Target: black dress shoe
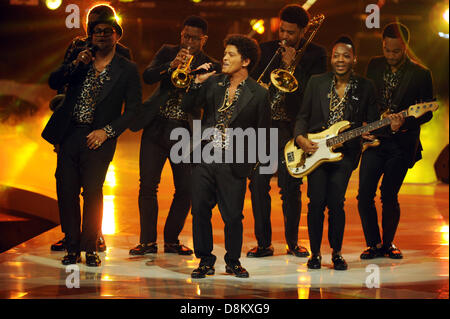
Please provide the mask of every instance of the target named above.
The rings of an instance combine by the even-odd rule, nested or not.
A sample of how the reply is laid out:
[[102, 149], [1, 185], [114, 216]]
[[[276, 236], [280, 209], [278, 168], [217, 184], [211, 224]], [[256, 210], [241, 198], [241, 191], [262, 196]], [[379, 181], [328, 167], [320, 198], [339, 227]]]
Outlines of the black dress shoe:
[[80, 252], [68, 252], [62, 259], [61, 261], [63, 265], [67, 265], [79, 263], [81, 262], [81, 257]]
[[247, 257], [258, 258], [260, 257], [273, 256], [274, 252], [274, 249], [272, 245], [269, 246], [264, 248], [265, 247], [260, 247], [258, 246], [253, 248], [247, 252]]
[[321, 267], [321, 259], [322, 259], [321, 255], [315, 255], [313, 254], [309, 259], [307, 263], [307, 267], [310, 269], [320, 269]]
[[103, 235], [101, 235], [97, 240], [97, 250], [100, 252], [105, 252], [107, 249], [105, 241]]
[[177, 242], [173, 244], [167, 243], [164, 244], [164, 252], [167, 253], [175, 253], [181, 255], [191, 255], [193, 254], [193, 250]]
[[348, 266], [344, 258], [340, 255], [335, 255], [332, 257], [332, 261], [334, 265], [333, 268], [336, 270], [347, 270], [348, 268]]
[[287, 249], [287, 254], [291, 255], [295, 255], [297, 257], [308, 257], [310, 254], [307, 249], [307, 248], [300, 246], [297, 245], [292, 249], [291, 250], [288, 246]]
[[402, 252], [393, 244], [392, 243], [389, 247], [385, 247], [381, 248], [384, 250], [384, 256], [386, 256], [392, 259], [402, 259], [403, 257]]
[[86, 252], [86, 265], [92, 267], [96, 267], [100, 266], [101, 262], [101, 260], [97, 253], [95, 252]]
[[56, 243], [51, 245], [51, 251], [62, 251], [66, 250], [66, 239], [65, 237]]
[[233, 274], [237, 277], [242, 278], [248, 278], [249, 276], [249, 274], [245, 268], [244, 269], [241, 265], [235, 264], [237, 265], [226, 265], [225, 269], [227, 274]]
[[191, 274], [192, 279], [193, 278], [205, 278], [208, 274], [208, 276], [213, 275], [215, 274], [215, 270], [213, 266], [204, 265], [200, 265], [196, 270], [195, 268]]
[[134, 248], [129, 251], [129, 254], [132, 255], [143, 255], [151, 253], [157, 253], [157, 244], [155, 241], [154, 243], [144, 244], [139, 244]]
[[362, 253], [359, 258], [365, 260], [369, 259], [373, 259], [378, 257], [382, 257], [383, 255], [380, 249], [381, 248], [373, 247], [367, 247]]

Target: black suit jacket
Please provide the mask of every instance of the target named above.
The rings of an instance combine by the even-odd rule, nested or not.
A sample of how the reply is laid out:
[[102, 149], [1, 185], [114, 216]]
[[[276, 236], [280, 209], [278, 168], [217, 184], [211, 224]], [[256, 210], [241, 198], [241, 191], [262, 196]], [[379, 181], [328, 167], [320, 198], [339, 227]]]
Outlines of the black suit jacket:
[[[171, 81], [171, 72], [168, 72], [171, 62], [176, 56], [181, 49], [179, 45], [171, 45], [165, 44], [160, 48], [151, 62], [145, 70], [143, 74], [143, 79], [146, 84], [150, 84], [159, 83], [159, 85], [154, 93], [143, 103], [143, 107], [141, 113], [131, 125], [130, 129], [135, 132], [150, 125], [150, 124], [159, 112], [160, 106], [165, 104], [169, 97], [169, 91], [174, 88], [174, 87]], [[219, 63], [201, 51], [194, 58], [191, 64], [191, 69], [195, 69], [199, 65], [210, 62], [214, 63], [216, 69], [220, 69]], [[194, 114], [195, 118], [199, 116], [199, 114]]]
[[[324, 74], [312, 76], [307, 85], [302, 103], [302, 107], [297, 116], [295, 127], [294, 136], [305, 135], [309, 133], [316, 133], [326, 129], [326, 125], [329, 115], [329, 106], [330, 100], [329, 95], [330, 89], [334, 74], [332, 71]], [[371, 81], [355, 74], [354, 78], [357, 82], [356, 89], [349, 91], [349, 101], [344, 110], [344, 120], [350, 121], [351, 125], [350, 129], [362, 126], [364, 122], [370, 123], [379, 119], [379, 113], [376, 104], [376, 97], [374, 85]], [[360, 139], [356, 138], [344, 143], [344, 150], [351, 152], [358, 155], [361, 149], [360, 144]], [[359, 157], [354, 158], [359, 160]]]
[[[66, 89], [67, 82], [63, 79], [68, 77], [64, 74], [70, 71], [70, 66], [71, 62], [75, 60], [80, 52], [87, 49], [88, 45], [90, 41], [88, 37], [76, 37], [70, 44], [66, 50], [63, 61], [62, 66], [66, 72], [59, 72], [57, 73], [53, 72], [50, 76], [48, 81], [51, 88], [57, 90], [57, 93], [60, 94], [64, 93]], [[117, 42], [116, 47], [116, 52], [121, 55], [130, 60], [132, 60], [131, 50], [123, 45]]]
[[[248, 128], [254, 128], [257, 133], [257, 128], [270, 128], [270, 108], [268, 98], [267, 91], [262, 87], [252, 78], [248, 77], [231, 118], [229, 128], [240, 128], [245, 131]], [[202, 134], [205, 129], [215, 127], [219, 115], [218, 108], [222, 105], [226, 89], [225, 81], [227, 76], [223, 74], [211, 76], [208, 80], [203, 83], [200, 89], [190, 89], [184, 97], [182, 107], [186, 112], [197, 113], [203, 108], [202, 127]], [[241, 178], [249, 176], [256, 163], [248, 163], [247, 148], [244, 151], [244, 163], [230, 163], [234, 176]], [[234, 159], [236, 159], [236, 151], [243, 151], [241, 150], [234, 150]]]
[[[296, 68], [295, 67], [294, 75], [299, 84], [299, 88], [294, 92], [286, 95], [286, 104], [288, 116], [292, 119], [295, 119], [300, 108], [300, 104], [308, 81], [311, 76], [315, 74], [320, 74], [326, 72], [327, 68], [327, 54], [324, 48], [314, 43], [310, 43], [306, 49], [304, 54]], [[271, 41], [260, 44], [261, 52], [261, 58], [251, 75], [254, 79], [258, 79], [261, 74], [269, 63], [279, 46], [279, 41]], [[265, 83], [270, 83], [270, 74], [272, 70], [279, 68], [281, 61], [281, 55], [279, 55], [273, 62], [271, 66], [267, 70], [262, 80]], [[301, 38], [300, 47], [304, 45], [306, 40]]]
[[[111, 63], [111, 76], [110, 80], [105, 82], [97, 100], [95, 107], [94, 118], [92, 125], [92, 130], [104, 128], [109, 123], [118, 136], [127, 128], [135, 116], [141, 104], [142, 92], [137, 65], [116, 52]], [[68, 84], [66, 97], [62, 106], [53, 113], [42, 133], [42, 137], [50, 143], [55, 145], [61, 143], [70, 128], [71, 119], [76, 100], [80, 93], [82, 88], [82, 84], [86, 76], [89, 66], [80, 65], [70, 74], [63, 75], [65, 70], [63, 65], [52, 73], [52, 77], [60, 79]], [[113, 138], [104, 143], [104, 147], [111, 147], [110, 157], [112, 158], [117, 138]], [[122, 114], [122, 106], [125, 101], [124, 111]]]
[[[417, 103], [431, 101], [433, 98], [433, 84], [431, 72], [423, 66], [406, 58], [405, 72], [402, 79], [393, 96], [393, 111], [398, 112], [407, 109], [408, 107]], [[431, 120], [433, 115], [432, 112], [428, 112], [418, 118], [412, 117], [406, 118], [404, 125], [400, 128], [400, 132], [388, 137], [403, 150], [408, 161], [409, 168], [413, 167], [415, 163], [422, 158], [422, 147], [420, 141], [420, 125]], [[379, 97], [384, 85], [383, 74], [388, 66], [385, 57], [381, 56], [372, 58], [368, 64], [367, 73], [367, 77], [373, 81], [376, 87]]]

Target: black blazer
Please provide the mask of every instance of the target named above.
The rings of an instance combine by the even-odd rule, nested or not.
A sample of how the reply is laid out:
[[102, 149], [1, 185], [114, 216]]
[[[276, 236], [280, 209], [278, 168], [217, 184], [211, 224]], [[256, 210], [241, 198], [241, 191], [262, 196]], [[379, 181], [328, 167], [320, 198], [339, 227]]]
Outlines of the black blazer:
[[[248, 77], [233, 113], [229, 126], [231, 128], [242, 128], [242, 130], [249, 128], [254, 128], [257, 133], [257, 128], [270, 128], [270, 109], [267, 91], [262, 87], [252, 78]], [[205, 129], [215, 127], [219, 114], [217, 111], [222, 104], [226, 89], [225, 81], [227, 75], [221, 74], [211, 76], [208, 80], [203, 83], [200, 89], [190, 89], [183, 98], [182, 108], [187, 112], [194, 113], [198, 113], [200, 109], [203, 109], [202, 126], [202, 134]], [[255, 164], [246, 162], [248, 159], [246, 149], [244, 152], [244, 163], [230, 163], [233, 174], [237, 177], [242, 178], [249, 176]], [[236, 153], [233, 158], [236, 159]]]
[[[65, 92], [67, 82], [63, 80], [68, 76], [64, 74], [70, 71], [70, 66], [71, 62], [75, 60], [80, 52], [86, 49], [89, 43], [89, 38], [85, 37], [76, 37], [70, 44], [66, 50], [63, 61], [62, 68], [67, 72], [59, 72], [57, 73], [53, 72], [50, 76], [48, 81], [51, 88], [57, 90], [57, 93], [60, 94]], [[123, 45], [117, 42], [116, 47], [116, 52], [121, 55], [130, 60], [132, 60], [131, 50]]]
[[[329, 106], [330, 100], [329, 95], [330, 89], [334, 74], [332, 71], [324, 74], [312, 76], [307, 85], [302, 103], [302, 107], [297, 116], [295, 127], [294, 136], [304, 135], [305, 137], [307, 133], [316, 133], [326, 129], [326, 125], [329, 115]], [[351, 125], [350, 129], [362, 126], [364, 122], [370, 123], [379, 119], [379, 113], [376, 104], [376, 98], [374, 85], [371, 81], [355, 74], [354, 78], [357, 82], [356, 88], [349, 92], [350, 103], [347, 103], [344, 113], [344, 119], [350, 121]], [[359, 154], [361, 149], [360, 144], [360, 139], [356, 138], [344, 143], [344, 150], [349, 151], [355, 154]]]
[[[133, 131], [137, 131], [148, 126], [159, 112], [159, 108], [167, 102], [169, 95], [169, 91], [174, 88], [174, 87], [171, 81], [171, 75], [168, 71], [171, 62], [176, 56], [180, 49], [180, 45], [171, 45], [165, 44], [160, 48], [151, 62], [145, 70], [143, 74], [143, 79], [146, 84], [150, 84], [159, 83], [159, 85], [154, 93], [143, 103], [143, 107], [140, 114], [132, 124], [130, 128]], [[215, 69], [220, 70], [220, 64], [216, 61], [201, 51], [194, 58], [191, 64], [191, 70], [202, 64], [212, 62], [214, 65]], [[194, 114], [195, 117], [199, 117], [199, 114]]]
[[[115, 145], [117, 138], [129, 125], [135, 116], [141, 104], [142, 92], [137, 65], [116, 52], [111, 63], [111, 79], [105, 83], [97, 99], [94, 115], [94, 121], [92, 125], [93, 130], [102, 128], [109, 124], [117, 134], [115, 138], [106, 140], [111, 144]], [[55, 78], [59, 78], [63, 81], [68, 83], [68, 87], [65, 100], [62, 106], [53, 113], [42, 133], [42, 137], [50, 143], [55, 145], [61, 143], [67, 133], [70, 126], [72, 115], [76, 100], [80, 93], [82, 88], [82, 84], [88, 71], [88, 66], [79, 65], [77, 69], [65, 78], [61, 78], [61, 74], [64, 73], [64, 65], [63, 65], [51, 74]], [[125, 103], [124, 111], [122, 114], [122, 107], [124, 101]], [[112, 148], [111, 159], [114, 152]]]
[[[305, 88], [310, 77], [315, 74], [320, 74], [326, 72], [327, 68], [327, 54], [324, 48], [314, 43], [310, 43], [295, 70], [294, 75], [299, 84], [299, 88], [295, 92], [286, 95], [286, 104], [288, 116], [292, 119], [295, 119], [299, 110]], [[252, 77], [257, 80], [272, 58], [279, 47], [279, 41], [271, 41], [260, 44], [261, 52], [261, 59], [251, 74]], [[281, 56], [279, 55], [273, 62], [266, 72], [262, 80], [265, 83], [270, 83], [270, 74], [272, 70], [279, 68], [281, 61]], [[306, 41], [305, 39], [301, 39], [300, 46], [304, 45]]]
[[[433, 84], [431, 72], [423, 66], [407, 58], [405, 62], [405, 72], [401, 81], [393, 96], [393, 111], [398, 112], [407, 109], [408, 107], [417, 103], [431, 101], [433, 98]], [[418, 118], [412, 117], [406, 118], [404, 125], [401, 127], [399, 133], [390, 136], [389, 139], [397, 144], [404, 152], [410, 168], [413, 167], [416, 162], [422, 158], [422, 147], [420, 141], [420, 125], [431, 120], [433, 115], [431, 111]], [[381, 56], [372, 58], [368, 64], [367, 73], [367, 77], [374, 82], [379, 97], [384, 85], [383, 74], [388, 66], [385, 57]]]

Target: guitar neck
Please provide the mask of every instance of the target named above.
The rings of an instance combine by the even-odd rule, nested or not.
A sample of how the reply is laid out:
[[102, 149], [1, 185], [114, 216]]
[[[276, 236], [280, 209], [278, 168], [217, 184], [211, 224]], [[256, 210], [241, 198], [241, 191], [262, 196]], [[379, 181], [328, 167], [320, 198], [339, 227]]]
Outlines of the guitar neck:
[[[381, 128], [390, 124], [390, 119], [386, 117], [382, 119], [360, 127], [353, 129], [349, 131], [346, 131], [334, 137], [327, 139], [326, 142], [327, 147], [331, 147], [336, 145], [341, 144], [352, 139], [360, 136], [365, 133]], [[399, 113], [404, 117], [408, 116], [408, 112], [409, 111], [405, 110]]]

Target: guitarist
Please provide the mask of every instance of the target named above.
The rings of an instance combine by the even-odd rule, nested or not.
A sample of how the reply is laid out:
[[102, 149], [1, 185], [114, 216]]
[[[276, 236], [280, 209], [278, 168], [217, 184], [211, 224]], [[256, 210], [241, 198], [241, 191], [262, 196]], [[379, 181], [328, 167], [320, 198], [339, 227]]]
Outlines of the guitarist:
[[[361, 162], [359, 181], [358, 207], [366, 242], [368, 248], [360, 255], [361, 259], [371, 259], [376, 257], [387, 256], [394, 259], [399, 259], [403, 257], [401, 252], [393, 243], [400, 216], [400, 208], [398, 200], [398, 194], [409, 167], [413, 167], [416, 161], [421, 160], [420, 125], [431, 120], [433, 112], [428, 112], [418, 118], [410, 117], [404, 119], [398, 116], [386, 129], [378, 130], [376, 135], [380, 142], [380, 146], [376, 148], [371, 148], [364, 152]], [[399, 23], [391, 23], [384, 28], [383, 35], [383, 50], [384, 56], [372, 58], [368, 66], [367, 75], [375, 84], [381, 112], [388, 110], [397, 113], [420, 101], [430, 101], [433, 97], [433, 86], [431, 72], [417, 63], [410, 60], [406, 53], [409, 40], [409, 31], [406, 26]], [[374, 198], [380, 178], [382, 178], [381, 186], [382, 216], [382, 238], [380, 235]], [[365, 139], [372, 139], [376, 137], [368, 135]]]
[[[361, 127], [363, 122], [370, 122], [377, 120], [379, 116], [375, 101], [375, 90], [373, 84], [367, 79], [357, 75], [352, 71], [356, 61], [355, 50], [352, 40], [346, 36], [342, 36], [334, 44], [331, 57], [331, 64], [333, 71], [324, 74], [312, 76], [307, 85], [303, 100], [302, 107], [297, 116], [294, 133], [296, 137], [296, 144], [308, 154], [313, 154], [318, 148], [317, 144], [307, 138], [307, 133], [316, 133], [324, 130], [339, 121], [347, 120], [351, 122], [353, 127]], [[308, 269], [321, 269], [321, 248], [325, 207], [327, 206], [329, 211], [328, 221], [329, 225], [328, 236], [329, 242], [332, 249], [332, 260], [335, 270], [346, 270], [348, 266], [341, 253], [345, 222], [344, 202], [347, 186], [353, 170], [357, 167], [361, 151], [360, 141], [356, 138], [344, 143], [341, 150], [344, 156], [341, 161], [324, 163], [308, 175], [308, 189], [307, 194], [309, 198], [307, 221], [310, 241], [311, 256], [307, 263]]]

